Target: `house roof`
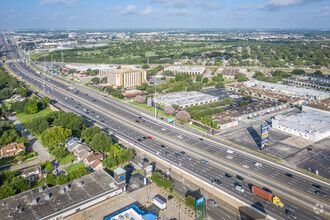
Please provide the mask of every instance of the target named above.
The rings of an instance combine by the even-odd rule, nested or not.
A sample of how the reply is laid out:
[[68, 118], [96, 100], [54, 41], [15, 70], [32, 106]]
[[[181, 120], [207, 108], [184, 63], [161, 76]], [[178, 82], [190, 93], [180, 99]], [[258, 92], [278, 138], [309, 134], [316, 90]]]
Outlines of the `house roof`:
[[20, 175], [26, 175], [30, 173], [38, 171], [40, 172], [41, 168], [41, 166], [40, 165], [31, 167], [28, 168], [19, 170], [21, 171]]
[[69, 140], [65, 145], [70, 152], [76, 147], [80, 144], [80, 140], [76, 137], [74, 137], [70, 139]]
[[2, 156], [4, 156], [8, 153], [15, 153], [22, 150], [25, 150], [24, 143], [15, 143], [8, 145], [4, 146], [1, 148]]
[[92, 163], [91, 167], [94, 169], [100, 165], [100, 163], [103, 167], [101, 160], [97, 159], [96, 161]]
[[117, 167], [114, 171], [114, 174], [115, 172], [118, 176], [119, 175], [126, 172], [123, 168], [119, 167], [118, 169]]
[[91, 162], [97, 160], [103, 160], [103, 156], [102, 154], [98, 152], [94, 152], [94, 153], [85, 158], [88, 162]]
[[76, 156], [81, 159], [82, 159], [89, 154], [91, 150], [88, 146], [84, 145], [80, 145], [74, 149], [73, 152], [75, 155]]

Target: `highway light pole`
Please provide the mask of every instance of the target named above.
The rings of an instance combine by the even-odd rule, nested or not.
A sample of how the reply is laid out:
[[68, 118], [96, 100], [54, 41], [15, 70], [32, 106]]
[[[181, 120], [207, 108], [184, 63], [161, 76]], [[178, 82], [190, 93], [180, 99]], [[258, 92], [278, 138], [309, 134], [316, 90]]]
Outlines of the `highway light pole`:
[[157, 110], [156, 99], [156, 74], [155, 77], [154, 81], [155, 89], [155, 93], [154, 97], [155, 111], [155, 119], [157, 119], [157, 114], [156, 110], [157, 112], [156, 108]]

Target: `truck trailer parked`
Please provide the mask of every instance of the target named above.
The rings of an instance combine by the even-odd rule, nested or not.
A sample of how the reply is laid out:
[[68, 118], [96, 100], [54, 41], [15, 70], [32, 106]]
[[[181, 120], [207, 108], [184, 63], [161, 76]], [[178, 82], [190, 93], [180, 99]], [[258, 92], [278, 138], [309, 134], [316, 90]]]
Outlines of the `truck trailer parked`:
[[276, 206], [283, 207], [284, 205], [277, 196], [273, 196], [275, 195], [262, 189], [256, 186], [252, 186], [251, 190], [254, 195], [256, 194], [257, 195], [265, 199], [270, 203], [272, 203], [276, 205]]
[[165, 209], [166, 209], [166, 201], [165, 201], [159, 197], [157, 196], [153, 198], [152, 201], [153, 204], [162, 210]]

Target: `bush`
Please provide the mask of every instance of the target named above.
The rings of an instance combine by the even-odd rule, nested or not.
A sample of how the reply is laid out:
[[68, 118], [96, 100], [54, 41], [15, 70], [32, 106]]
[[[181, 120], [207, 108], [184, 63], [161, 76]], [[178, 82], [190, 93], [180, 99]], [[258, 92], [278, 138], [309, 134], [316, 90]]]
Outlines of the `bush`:
[[181, 111], [180, 111], [176, 114], [176, 118], [179, 120], [186, 122], [190, 121], [191, 120], [191, 116], [190, 115], [187, 111], [183, 110]]
[[174, 186], [172, 181], [168, 178], [164, 178], [159, 172], [154, 172], [151, 177], [150, 179], [159, 187], [161, 187], [165, 189], [173, 189]]
[[175, 111], [173, 107], [174, 106], [167, 106], [164, 108], [164, 112], [169, 115], [173, 115]]
[[145, 103], [146, 99], [143, 97], [139, 95], [137, 96], [135, 97], [137, 98], [135, 98], [138, 103], [140, 104]]

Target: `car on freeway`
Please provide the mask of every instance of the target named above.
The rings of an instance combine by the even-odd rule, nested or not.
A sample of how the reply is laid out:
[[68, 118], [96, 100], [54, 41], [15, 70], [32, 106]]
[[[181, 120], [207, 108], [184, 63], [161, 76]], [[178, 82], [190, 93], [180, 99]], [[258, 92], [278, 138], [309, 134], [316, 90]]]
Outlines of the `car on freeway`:
[[221, 185], [223, 183], [219, 180], [221, 179], [216, 179], [213, 181], [219, 185]]
[[167, 199], [170, 200], [174, 198], [174, 196], [173, 195], [169, 195]]
[[166, 151], [165, 154], [167, 155], [171, 154], [170, 153]]
[[181, 151], [181, 154], [184, 155], [186, 154], [185, 151]]
[[142, 117], [140, 116], [137, 118], [142, 119]]
[[143, 140], [140, 138], [136, 139], [140, 142]]
[[100, 118], [100, 116], [98, 115], [95, 116], [98, 118]]
[[315, 190], [315, 194], [325, 197], [326, 195], [327, 194], [321, 191], [317, 190], [316, 192]]
[[216, 202], [212, 199], [209, 199], [208, 201], [212, 206], [217, 207], [218, 206]]
[[293, 177], [293, 175], [289, 173], [286, 172], [285, 175], [289, 177]]
[[209, 151], [210, 153], [214, 153], [214, 150], [210, 149]]
[[241, 165], [245, 168], [249, 168], [250, 167], [246, 164]]
[[321, 186], [317, 184], [312, 184], [312, 186], [318, 189], [321, 189]]
[[241, 185], [236, 185], [235, 188], [237, 190], [240, 192], [244, 192], [245, 191]]
[[162, 117], [159, 119], [164, 120], [164, 118]]
[[226, 152], [232, 154], [233, 152], [233, 151], [228, 149]]
[[147, 137], [145, 136], [143, 136], [143, 139], [147, 139]]
[[229, 159], [230, 159], [234, 158], [230, 155], [225, 156]]
[[209, 164], [209, 162], [207, 160], [203, 159], [201, 159], [201, 162], [205, 164]]
[[269, 189], [265, 187], [263, 187], [263, 190], [268, 192], [271, 193], [273, 192]]
[[148, 136], [147, 137], [148, 139], [152, 139], [152, 137]]
[[140, 121], [138, 120], [134, 121], [137, 123], [140, 123]]
[[240, 181], [244, 181], [244, 178], [241, 176], [240, 175], [236, 175], [236, 178], [240, 180]]
[[155, 153], [158, 155], [161, 153], [158, 151]]
[[203, 141], [203, 138], [198, 139], [202, 141]]
[[145, 162], [149, 162], [149, 159], [148, 158], [144, 158], [143, 161]]
[[191, 160], [191, 157], [187, 155], [186, 154], [186, 159]]
[[261, 168], [262, 167], [262, 163], [258, 162], [254, 162], [254, 166]]
[[179, 153], [175, 153], [175, 154], [179, 159], [181, 156]]
[[182, 136], [180, 135], [176, 137], [180, 138], [178, 139], [182, 139]]
[[163, 128], [161, 130], [165, 131], [167, 129]]
[[227, 178], [231, 178], [233, 176], [229, 175], [231, 174], [225, 173], [225, 175]]
[[291, 211], [289, 210], [285, 210], [285, 214], [290, 218], [296, 219], [297, 218], [295, 214]]
[[166, 148], [166, 146], [162, 144], [161, 146], [162, 148]]

